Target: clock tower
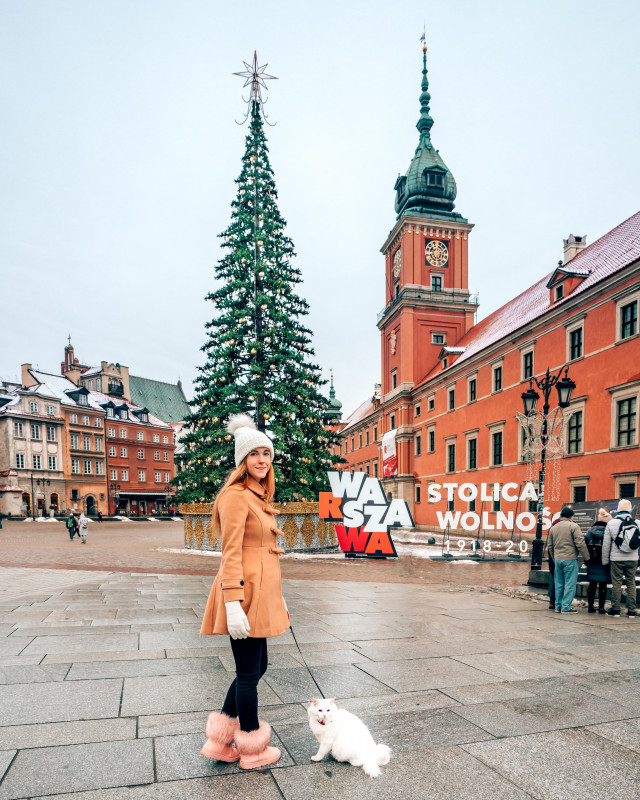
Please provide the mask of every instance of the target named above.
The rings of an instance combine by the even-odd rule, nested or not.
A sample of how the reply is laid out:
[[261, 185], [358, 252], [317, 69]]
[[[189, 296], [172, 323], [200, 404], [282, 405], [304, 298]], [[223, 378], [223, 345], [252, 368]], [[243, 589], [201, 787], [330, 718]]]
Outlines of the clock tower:
[[430, 97], [427, 73], [427, 47], [424, 43], [420, 101], [419, 142], [406, 174], [399, 175], [395, 184], [397, 221], [381, 249], [385, 259], [386, 303], [376, 322], [381, 333], [382, 377], [381, 410], [388, 423], [383, 421], [383, 430], [396, 429], [398, 460], [397, 494], [401, 497], [409, 493], [402, 490], [402, 474], [413, 486], [411, 441], [413, 437], [413, 391], [433, 370], [446, 366], [451, 347], [450, 359], [455, 358], [455, 345], [474, 324], [477, 301], [468, 290], [468, 238], [473, 226], [453, 208], [457, 191], [455, 179], [431, 141], [432, 118], [429, 107]]

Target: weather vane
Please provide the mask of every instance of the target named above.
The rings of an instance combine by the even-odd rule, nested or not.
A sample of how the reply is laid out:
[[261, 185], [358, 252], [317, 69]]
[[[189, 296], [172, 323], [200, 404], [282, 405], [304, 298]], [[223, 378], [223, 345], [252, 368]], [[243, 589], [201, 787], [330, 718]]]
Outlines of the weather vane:
[[262, 89], [268, 90], [265, 80], [272, 80], [278, 78], [264, 72], [268, 64], [259, 66], [256, 52], [255, 50], [252, 64], [243, 61], [246, 71], [232, 73], [235, 75], [244, 78], [245, 82], [243, 88], [250, 86], [250, 93], [249, 97], [246, 101], [248, 108], [247, 113], [241, 124], [245, 122], [250, 115], [253, 103], [257, 103], [266, 122], [267, 117], [264, 111], [264, 105], [268, 99], [262, 97]]

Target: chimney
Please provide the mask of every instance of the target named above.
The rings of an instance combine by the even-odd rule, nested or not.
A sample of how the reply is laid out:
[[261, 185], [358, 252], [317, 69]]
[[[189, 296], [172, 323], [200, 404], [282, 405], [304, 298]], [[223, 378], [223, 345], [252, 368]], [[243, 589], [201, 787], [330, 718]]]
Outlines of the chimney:
[[564, 259], [563, 263], [566, 264], [574, 258], [578, 253], [584, 249], [587, 243], [587, 239], [586, 235], [577, 236], [570, 234], [567, 240], [563, 240], [564, 250]]
[[29, 372], [32, 368], [32, 363], [25, 363], [21, 365], [21, 378], [22, 386], [26, 388], [32, 386], [37, 385], [37, 382]]

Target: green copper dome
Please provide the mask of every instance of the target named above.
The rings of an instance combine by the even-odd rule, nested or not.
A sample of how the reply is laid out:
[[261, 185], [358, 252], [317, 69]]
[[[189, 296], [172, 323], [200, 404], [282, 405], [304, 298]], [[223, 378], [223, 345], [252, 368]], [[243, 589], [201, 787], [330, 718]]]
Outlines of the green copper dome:
[[339, 422], [341, 418], [341, 413], [342, 403], [336, 399], [336, 396], [333, 379], [333, 373], [331, 373], [330, 397], [329, 402], [329, 408], [325, 414], [327, 421], [332, 422]]
[[394, 187], [396, 191], [395, 209], [399, 218], [404, 215], [413, 216], [426, 216], [430, 218], [454, 221], [466, 221], [461, 215], [453, 211], [457, 189], [455, 179], [431, 142], [430, 132], [434, 122], [429, 112], [429, 102], [431, 98], [428, 89], [426, 58], [426, 44], [423, 49], [422, 91], [420, 97], [421, 112], [417, 127], [420, 133], [420, 140], [406, 175], [399, 176]]

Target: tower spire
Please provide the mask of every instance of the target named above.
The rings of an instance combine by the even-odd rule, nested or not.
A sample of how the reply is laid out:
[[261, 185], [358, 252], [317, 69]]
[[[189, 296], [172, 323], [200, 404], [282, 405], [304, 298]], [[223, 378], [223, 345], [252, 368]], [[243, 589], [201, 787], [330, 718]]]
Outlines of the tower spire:
[[431, 96], [428, 90], [429, 88], [427, 73], [427, 54], [426, 33], [423, 33], [421, 40], [423, 43], [422, 49], [423, 53], [423, 63], [420, 102], [421, 109], [420, 118], [416, 126], [421, 134], [421, 140], [426, 139], [430, 141], [430, 130], [434, 123], [433, 119], [430, 115], [430, 109], [429, 104]]

